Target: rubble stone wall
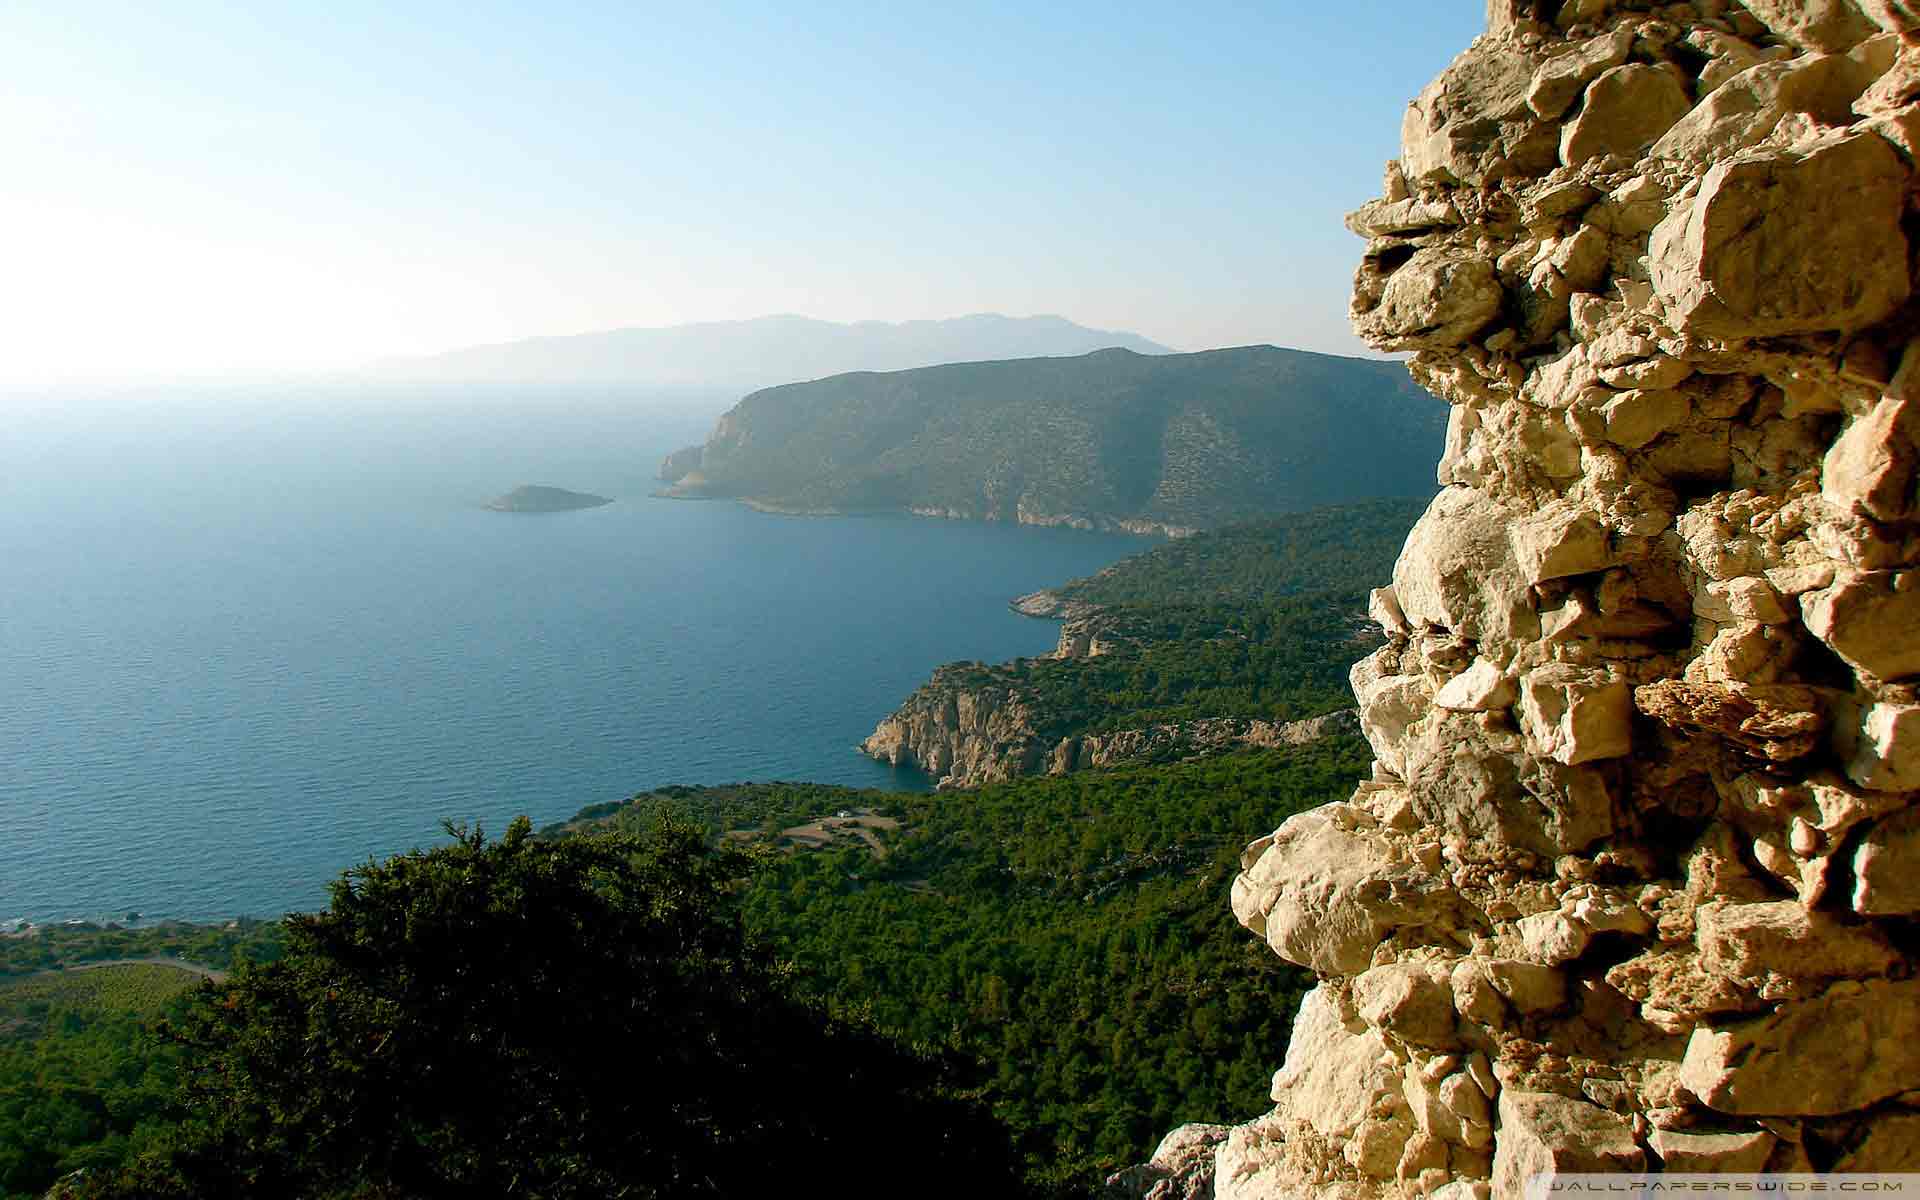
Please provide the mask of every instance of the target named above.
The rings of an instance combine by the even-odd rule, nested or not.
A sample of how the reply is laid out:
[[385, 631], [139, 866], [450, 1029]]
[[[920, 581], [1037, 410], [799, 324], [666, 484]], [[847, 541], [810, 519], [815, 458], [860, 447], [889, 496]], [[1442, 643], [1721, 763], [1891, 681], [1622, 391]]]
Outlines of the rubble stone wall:
[[1920, 493], [1920, 307], [1913, 302], [1920, 115], [1920, 10], [1916, 0], [1706, 0], [1664, 5], [1596, 0], [1492, 0], [1488, 31], [1412, 103], [1383, 194], [1348, 220], [1368, 240], [1351, 307], [1355, 328], [1379, 350], [1411, 352], [1414, 377], [1452, 405], [1442, 487], [1372, 606], [1391, 641], [1352, 672], [1376, 768], [1350, 801], [1300, 815], [1248, 848], [1231, 902], [1242, 924], [1321, 979], [1299, 1012], [1267, 1115], [1224, 1136], [1213, 1159], [1219, 1198], [1520, 1195], [1527, 1176], [1542, 1170], [1920, 1170]]

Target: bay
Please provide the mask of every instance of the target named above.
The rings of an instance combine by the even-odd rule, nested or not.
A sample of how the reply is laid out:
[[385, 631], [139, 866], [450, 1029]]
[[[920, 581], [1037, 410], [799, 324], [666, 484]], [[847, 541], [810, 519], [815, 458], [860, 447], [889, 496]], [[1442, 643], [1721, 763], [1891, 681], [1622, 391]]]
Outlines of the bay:
[[[0, 435], [0, 919], [261, 917], [323, 904], [325, 883], [348, 865], [441, 840], [443, 818], [499, 829], [520, 812], [541, 823], [658, 785], [782, 779], [918, 788], [926, 781], [860, 757], [852, 747], [939, 662], [1039, 654], [1052, 646], [1057, 627], [1010, 613], [1008, 597], [1095, 570], [1151, 544], [1140, 538], [908, 518], [789, 518], [731, 505], [650, 499], [653, 470], [664, 452], [700, 439], [731, 396], [593, 389], [354, 388], [308, 385], [4, 399]], [[480, 503], [523, 482], [615, 496], [608, 507], [539, 516], [485, 512]]]

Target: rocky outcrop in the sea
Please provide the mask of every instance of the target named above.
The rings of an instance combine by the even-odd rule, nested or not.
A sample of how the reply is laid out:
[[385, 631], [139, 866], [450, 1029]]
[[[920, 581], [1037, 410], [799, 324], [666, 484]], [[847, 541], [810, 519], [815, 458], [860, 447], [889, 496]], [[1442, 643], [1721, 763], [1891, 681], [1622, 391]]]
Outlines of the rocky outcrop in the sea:
[[555, 513], [599, 507], [612, 504], [613, 500], [607, 497], [554, 487], [537, 485], [522, 485], [484, 505], [491, 511], [511, 513]]
[[1517, 1196], [1538, 1171], [1914, 1170], [1920, 1161], [1920, 572], [1920, 314], [1911, 300], [1920, 101], [1920, 8], [1899, 0], [1659, 4], [1588, 0], [1492, 0], [1489, 30], [1411, 105], [1384, 195], [1349, 219], [1368, 244], [1352, 302], [1355, 327], [1379, 350], [1412, 352], [1413, 377], [1453, 405], [1438, 497], [1415, 529], [1373, 611], [1391, 640], [1352, 671], [1376, 770], [1349, 801], [1300, 815], [1248, 848], [1231, 896], [1235, 915], [1284, 958], [1318, 972], [1273, 1085], [1274, 1111], [1232, 1132], [1216, 1153], [1215, 1194], [1224, 1200], [1276, 1197]]

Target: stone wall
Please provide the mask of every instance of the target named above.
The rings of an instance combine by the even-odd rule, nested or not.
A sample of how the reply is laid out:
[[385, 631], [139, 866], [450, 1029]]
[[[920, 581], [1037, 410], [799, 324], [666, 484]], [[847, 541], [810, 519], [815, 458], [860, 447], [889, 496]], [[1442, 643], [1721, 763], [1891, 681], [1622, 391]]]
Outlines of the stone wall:
[[1355, 667], [1352, 680], [1378, 764], [1350, 801], [1300, 815], [1249, 848], [1231, 900], [1237, 917], [1283, 957], [1318, 972], [1274, 1084], [1275, 1110], [1228, 1135], [1214, 1162], [1222, 1200], [1276, 1196], [1517, 1195], [1538, 1170], [1920, 1169], [1920, 503], [1915, 502], [1920, 366], [1912, 288], [1920, 82], [1920, 4], [1910, 0], [1709, 0], [1659, 6], [1596, 0], [1492, 0], [1488, 31], [1412, 104], [1383, 194], [1348, 222], [1368, 242], [1352, 301], [1354, 326], [1379, 350], [1411, 351], [1414, 377], [1453, 405], [1437, 497], [1373, 605], [1391, 643]]

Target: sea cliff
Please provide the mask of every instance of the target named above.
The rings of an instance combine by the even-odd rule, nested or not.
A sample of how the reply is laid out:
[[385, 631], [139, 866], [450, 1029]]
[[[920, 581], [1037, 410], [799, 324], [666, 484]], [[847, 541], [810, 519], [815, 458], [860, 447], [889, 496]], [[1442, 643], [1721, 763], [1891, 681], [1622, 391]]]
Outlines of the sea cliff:
[[[1068, 729], [1017, 669], [959, 662], [942, 666], [860, 745], [861, 752], [892, 765], [914, 767], [933, 779], [940, 790], [971, 788], [1035, 774], [1053, 774], [1133, 763], [1179, 760], [1236, 748], [1302, 745], [1332, 735], [1358, 732], [1357, 718], [1351, 708], [1286, 722], [1232, 715], [1149, 722], [1123, 729]], [[1027, 615], [1063, 619], [1056, 649], [1044, 658], [1054, 661], [1093, 659], [1116, 653], [1136, 652], [1157, 645], [1154, 623], [1137, 613], [1104, 607], [1042, 591], [1016, 598], [1010, 606]]]

